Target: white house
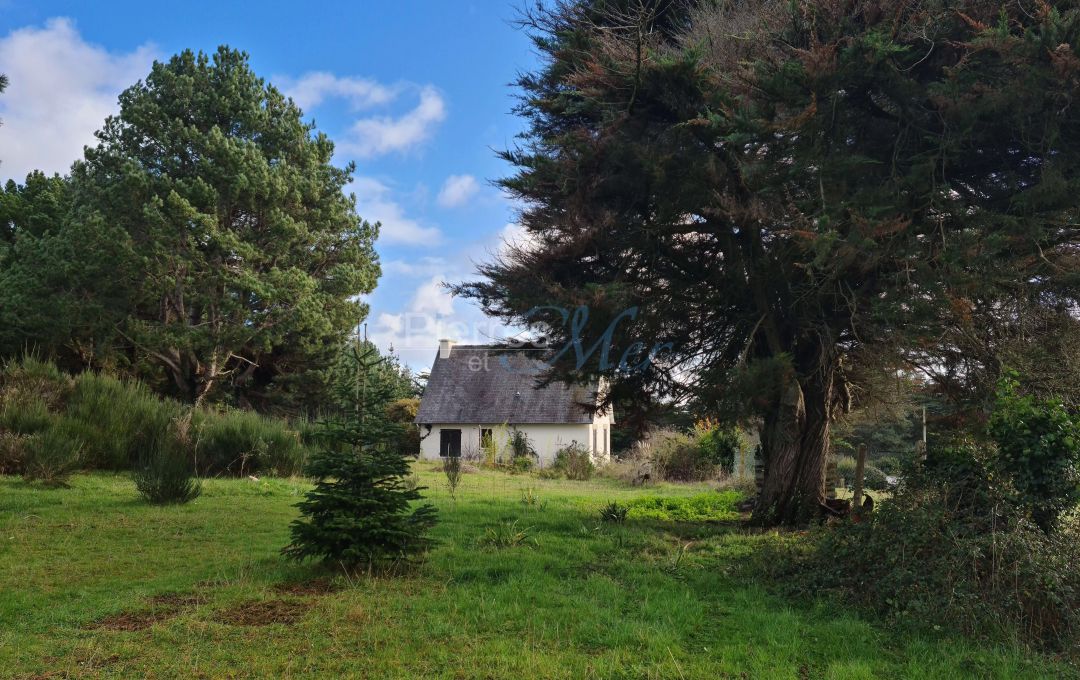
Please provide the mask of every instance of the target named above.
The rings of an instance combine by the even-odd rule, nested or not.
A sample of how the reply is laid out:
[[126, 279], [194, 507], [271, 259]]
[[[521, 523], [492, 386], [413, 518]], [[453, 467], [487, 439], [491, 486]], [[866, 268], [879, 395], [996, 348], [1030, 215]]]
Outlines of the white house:
[[596, 463], [610, 460], [610, 431], [614, 421], [610, 410], [597, 414], [598, 386], [571, 385], [561, 382], [542, 383], [546, 366], [538, 352], [479, 345], [458, 345], [442, 339], [414, 422], [420, 427], [422, 458], [436, 460], [449, 455], [478, 455], [491, 447], [500, 452], [505, 451], [510, 437], [515, 430], [525, 433], [537, 454], [540, 467], [550, 464], [558, 450], [575, 442], [591, 452]]

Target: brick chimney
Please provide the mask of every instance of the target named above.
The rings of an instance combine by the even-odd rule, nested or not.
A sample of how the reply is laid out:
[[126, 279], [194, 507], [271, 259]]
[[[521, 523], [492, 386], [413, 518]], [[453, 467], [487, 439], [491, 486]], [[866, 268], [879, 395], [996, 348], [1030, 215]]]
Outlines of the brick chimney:
[[450, 356], [452, 347], [457, 341], [450, 339], [440, 339], [439, 344], [439, 358], [444, 359], [448, 359]]

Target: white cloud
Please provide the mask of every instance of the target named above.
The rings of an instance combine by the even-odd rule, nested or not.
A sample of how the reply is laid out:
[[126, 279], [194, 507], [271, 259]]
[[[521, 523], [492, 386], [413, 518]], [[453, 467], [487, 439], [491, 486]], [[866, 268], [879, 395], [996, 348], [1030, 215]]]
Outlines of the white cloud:
[[436, 275], [420, 286], [415, 293], [409, 306], [410, 311], [418, 313], [429, 313], [439, 315], [450, 315], [454, 313], [453, 297], [444, 286], [445, 276]]
[[298, 106], [305, 110], [315, 108], [329, 98], [342, 98], [348, 102], [353, 111], [388, 104], [397, 97], [400, 87], [383, 85], [374, 80], [360, 77], [340, 77], [328, 72], [317, 71], [307, 73], [295, 80], [284, 77], [275, 78], [281, 90], [293, 99]]
[[105, 118], [118, 110], [117, 97], [121, 91], [147, 75], [155, 54], [154, 46], [144, 45], [129, 53], [113, 53], [83, 40], [72, 21], [64, 17], [47, 20], [44, 27], [19, 28], [0, 39], [0, 70], [8, 76], [10, 85], [0, 98], [0, 175], [21, 181], [30, 170], [66, 173], [72, 162], [81, 157], [84, 145], [96, 144], [93, 133], [102, 127]]
[[452, 175], [447, 178], [437, 198], [438, 204], [445, 208], [452, 208], [462, 206], [479, 191], [479, 184], [473, 175]]
[[381, 222], [382, 226], [379, 238], [380, 243], [431, 246], [438, 245], [442, 239], [441, 233], [437, 227], [424, 226], [414, 219], [407, 216], [402, 206], [390, 198], [390, 188], [376, 179], [365, 177], [356, 177], [346, 190], [355, 193], [357, 198], [357, 211], [359, 215], [370, 222]]
[[[475, 263], [487, 261], [505, 249], [508, 242], [528, 247], [532, 242], [523, 228], [516, 224], [508, 223], [484, 240], [465, 244], [454, 252], [443, 255], [405, 260], [392, 260], [383, 264], [385, 278], [380, 284], [381, 289], [412, 290], [411, 295], [400, 297], [401, 303], [375, 316], [371, 339], [384, 349], [393, 346], [404, 361], [417, 370], [429, 369], [440, 338], [451, 338], [466, 344], [482, 344], [494, 342], [519, 334], [522, 329], [505, 326], [500, 320], [487, 317], [473, 301], [455, 299], [443, 286], [443, 282], [453, 283], [476, 279]], [[376, 291], [376, 299], [381, 299], [381, 293]]]
[[435, 129], [446, 117], [446, 106], [442, 97], [432, 85], [421, 87], [419, 95], [420, 100], [415, 108], [399, 117], [386, 116], [366, 118], [355, 121], [346, 136], [337, 146], [344, 154], [367, 158], [394, 152], [406, 151], [431, 137]]

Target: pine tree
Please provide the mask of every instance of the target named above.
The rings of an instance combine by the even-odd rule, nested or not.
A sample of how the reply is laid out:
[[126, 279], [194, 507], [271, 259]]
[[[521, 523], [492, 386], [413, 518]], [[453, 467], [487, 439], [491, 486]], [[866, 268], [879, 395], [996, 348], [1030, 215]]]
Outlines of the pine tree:
[[292, 540], [282, 553], [296, 560], [316, 558], [346, 566], [373, 566], [377, 563], [408, 558], [427, 549], [432, 542], [424, 535], [436, 522], [436, 509], [428, 503], [414, 508], [413, 503], [420, 500], [422, 487], [408, 488], [403, 481], [410, 472], [408, 461], [393, 445], [402, 425], [389, 421], [385, 407], [394, 397], [392, 383], [378, 379], [384, 361], [372, 345], [354, 350], [356, 373], [353, 397], [354, 407], [325, 422], [321, 444], [309, 463], [308, 474], [315, 478], [315, 486], [298, 505], [302, 516], [291, 524]]

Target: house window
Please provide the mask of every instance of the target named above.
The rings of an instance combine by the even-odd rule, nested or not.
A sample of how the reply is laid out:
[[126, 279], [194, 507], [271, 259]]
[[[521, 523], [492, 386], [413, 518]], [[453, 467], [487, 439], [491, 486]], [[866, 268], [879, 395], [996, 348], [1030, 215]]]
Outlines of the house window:
[[461, 429], [440, 429], [440, 456], [445, 457], [459, 457], [461, 454]]
[[592, 449], [594, 453], [598, 451], [598, 439], [599, 429], [593, 429], [593, 444]]
[[480, 445], [481, 451], [487, 451], [493, 444], [493, 430], [490, 428], [480, 428]]

